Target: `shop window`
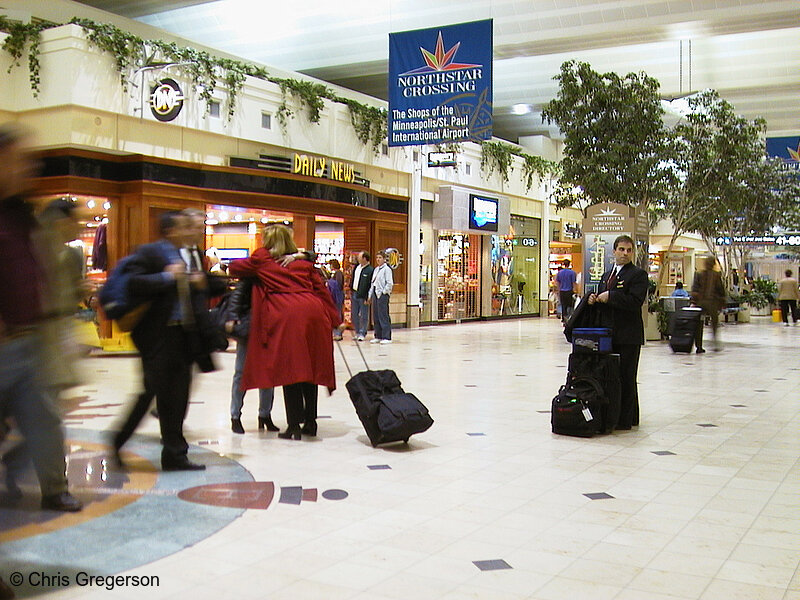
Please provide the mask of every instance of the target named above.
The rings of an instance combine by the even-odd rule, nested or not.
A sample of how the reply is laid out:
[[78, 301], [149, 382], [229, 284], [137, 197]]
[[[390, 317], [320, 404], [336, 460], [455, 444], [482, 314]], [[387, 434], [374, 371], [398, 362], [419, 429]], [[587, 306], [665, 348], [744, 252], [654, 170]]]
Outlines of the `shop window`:
[[480, 280], [480, 235], [454, 234], [440, 234], [438, 239], [437, 266], [438, 287], [437, 302], [438, 320], [458, 320], [479, 316]]
[[540, 274], [539, 219], [512, 216], [509, 234], [505, 236], [491, 236], [492, 296], [491, 315], [539, 314], [540, 288], [539, 284]]
[[261, 112], [261, 127], [265, 129], [272, 130], [272, 115], [267, 112]]

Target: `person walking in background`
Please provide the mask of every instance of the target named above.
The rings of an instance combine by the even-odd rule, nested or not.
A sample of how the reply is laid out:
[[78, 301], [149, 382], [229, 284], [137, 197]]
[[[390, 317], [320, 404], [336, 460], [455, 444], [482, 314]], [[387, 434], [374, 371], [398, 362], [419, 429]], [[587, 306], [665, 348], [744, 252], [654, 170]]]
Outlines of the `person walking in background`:
[[725, 290], [720, 273], [715, 268], [717, 260], [713, 257], [706, 257], [704, 264], [704, 269], [696, 273], [693, 281], [691, 293], [692, 302], [701, 308], [703, 312], [698, 324], [695, 336], [696, 353], [704, 353], [703, 342], [703, 323], [706, 316], [710, 319], [714, 341], [714, 351], [719, 351], [721, 348], [717, 333], [718, 331], [719, 313], [725, 304]]
[[393, 285], [393, 279], [392, 270], [386, 262], [387, 258], [383, 250], [376, 254], [376, 265], [373, 271], [371, 284], [369, 292], [369, 303], [374, 305], [375, 336], [371, 343], [392, 344], [392, 339], [390, 312], [390, 297]]
[[[251, 302], [253, 279], [245, 278], [240, 280], [231, 294], [227, 318], [232, 319], [226, 322], [226, 332], [237, 341], [237, 349], [232, 384], [230, 409], [231, 415], [231, 428], [234, 433], [241, 434], [245, 433], [241, 420], [241, 415], [246, 391], [241, 388], [241, 382], [246, 358], [251, 319]], [[258, 418], [258, 430], [265, 428], [269, 431], [278, 431], [271, 418], [271, 414], [274, 398], [274, 387], [258, 388], [259, 399]]]
[[577, 284], [577, 276], [574, 270], [570, 268], [571, 262], [568, 258], [562, 262], [563, 268], [559, 270], [556, 276], [556, 282], [558, 286], [561, 309], [561, 314], [562, 322], [566, 323], [572, 312], [574, 305], [574, 295], [578, 293]]
[[676, 284], [675, 289], [670, 296], [675, 297], [687, 298], [691, 296], [688, 291], [684, 289], [684, 285], [681, 281], [677, 281]]
[[251, 257], [230, 262], [229, 273], [233, 276], [255, 278], [252, 298], [251, 325], [242, 383], [243, 389], [264, 388], [282, 386], [288, 424], [286, 431], [279, 434], [282, 439], [301, 439], [301, 433], [315, 437], [317, 431], [317, 386], [322, 385], [333, 391], [335, 383], [331, 329], [341, 324], [340, 316], [322, 279], [316, 275], [314, 265], [306, 261], [295, 261], [284, 267], [278, 261], [282, 256], [298, 252], [290, 230], [282, 225], [270, 225], [263, 230], [263, 247], [255, 251]]
[[788, 316], [791, 314], [793, 322], [796, 326], [798, 319], [798, 301], [800, 301], [800, 291], [798, 288], [798, 280], [792, 277], [792, 270], [788, 268], [785, 272], [785, 278], [778, 281], [778, 299], [780, 306], [783, 324], [788, 327]]
[[[331, 269], [330, 275], [326, 281], [327, 286], [335, 305], [339, 312], [341, 321], [343, 321], [344, 287], [344, 273], [342, 272], [341, 265], [337, 259], [332, 259], [327, 262]], [[335, 340], [342, 340], [341, 331], [337, 328], [333, 331]]]
[[649, 285], [647, 272], [632, 263], [634, 252], [634, 242], [627, 234], [616, 238], [613, 245], [615, 261], [614, 267], [603, 274], [598, 290], [603, 290], [589, 296], [588, 301], [590, 305], [599, 304], [602, 326], [612, 328], [612, 348], [620, 357], [621, 406], [619, 419], [615, 429], [628, 430], [639, 423], [639, 405], [637, 384], [636, 380], [641, 347], [645, 343], [642, 308], [647, 296]]
[[358, 265], [355, 268], [351, 282], [351, 318], [355, 333], [355, 337], [356, 341], [364, 341], [366, 336], [369, 322], [369, 293], [372, 280], [373, 268], [370, 264], [371, 255], [366, 251], [362, 251], [357, 254]]
[[[12, 417], [24, 438], [27, 452], [32, 459], [42, 494], [41, 505], [43, 509], [72, 512], [81, 511], [83, 504], [68, 492], [64, 437], [61, 420], [43, 376], [44, 371], [41, 327], [44, 317], [42, 291], [45, 287], [40, 264], [33, 246], [32, 236], [37, 227], [32, 204], [26, 200], [36, 165], [25, 150], [26, 135], [13, 125], [0, 126], [0, 247], [0, 281], [4, 282], [0, 296], [0, 418]], [[10, 495], [21, 497], [21, 491], [15, 485], [14, 474], [6, 472]]]

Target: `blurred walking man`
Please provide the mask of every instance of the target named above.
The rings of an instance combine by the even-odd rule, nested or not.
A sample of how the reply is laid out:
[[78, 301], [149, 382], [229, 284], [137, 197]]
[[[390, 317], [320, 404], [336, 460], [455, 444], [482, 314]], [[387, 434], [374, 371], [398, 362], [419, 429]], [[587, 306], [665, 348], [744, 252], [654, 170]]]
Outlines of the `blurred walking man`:
[[[25, 198], [34, 169], [34, 164], [23, 147], [24, 135], [13, 126], [2, 126], [0, 130], [0, 245], [0, 280], [2, 287], [0, 294], [0, 415], [13, 417], [26, 442], [41, 488], [43, 509], [74, 512], [82, 510], [82, 503], [68, 492], [63, 434], [60, 417], [40, 376], [43, 372], [41, 326], [43, 315], [41, 291], [44, 283], [41, 266], [37, 260], [31, 238], [36, 225], [32, 206]], [[15, 488], [12, 472], [5, 476], [10, 488]]]

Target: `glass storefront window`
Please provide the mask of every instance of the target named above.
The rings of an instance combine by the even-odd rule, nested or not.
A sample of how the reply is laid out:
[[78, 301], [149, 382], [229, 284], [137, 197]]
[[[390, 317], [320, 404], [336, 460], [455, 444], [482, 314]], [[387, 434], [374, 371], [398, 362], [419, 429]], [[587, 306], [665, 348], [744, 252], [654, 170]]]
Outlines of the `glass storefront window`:
[[540, 269], [539, 265], [540, 257], [539, 237], [540, 219], [512, 216], [510, 229], [507, 236], [491, 236], [492, 298], [491, 315], [496, 316], [526, 314], [538, 314], [540, 301], [539, 290]]
[[467, 234], [441, 232], [438, 237], [437, 254], [437, 314], [439, 320], [457, 320], [480, 316], [480, 236]]

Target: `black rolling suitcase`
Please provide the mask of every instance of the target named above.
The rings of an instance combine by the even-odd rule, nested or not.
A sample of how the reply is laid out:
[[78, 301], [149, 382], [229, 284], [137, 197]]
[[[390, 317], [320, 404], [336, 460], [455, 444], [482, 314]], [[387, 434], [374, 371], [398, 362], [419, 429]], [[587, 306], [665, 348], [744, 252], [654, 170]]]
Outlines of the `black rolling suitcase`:
[[698, 307], [684, 307], [674, 313], [671, 318], [670, 329], [670, 346], [673, 352], [680, 352], [691, 353], [695, 339], [696, 331], [702, 315], [702, 309]]
[[553, 400], [551, 411], [551, 426], [554, 433], [584, 437], [590, 437], [596, 433], [611, 433], [618, 422], [620, 412], [621, 392], [619, 354], [592, 352], [573, 352], [569, 357], [567, 381]]
[[404, 391], [394, 370], [370, 370], [361, 348], [357, 346], [367, 370], [353, 375], [339, 342], [337, 342], [348, 372], [351, 376], [346, 385], [351, 400], [373, 447], [382, 444], [400, 441], [407, 442], [412, 435], [426, 431], [433, 423], [428, 410], [417, 397]]

